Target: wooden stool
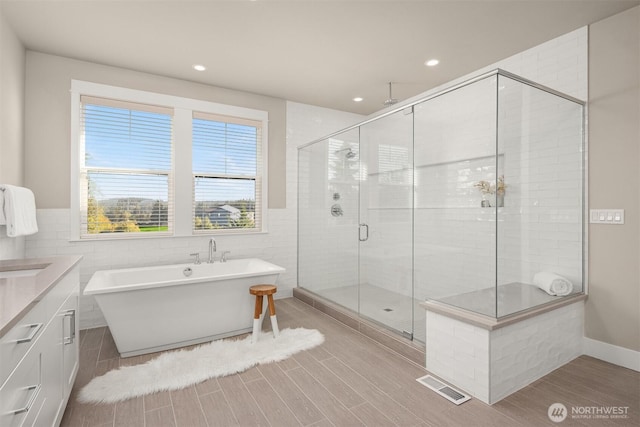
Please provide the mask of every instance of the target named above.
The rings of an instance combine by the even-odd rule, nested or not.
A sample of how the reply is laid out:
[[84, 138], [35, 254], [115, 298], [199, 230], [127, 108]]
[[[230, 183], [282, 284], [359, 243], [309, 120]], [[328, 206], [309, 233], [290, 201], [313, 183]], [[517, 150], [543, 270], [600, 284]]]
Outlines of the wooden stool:
[[273, 285], [260, 284], [262, 285], [257, 285], [251, 286], [249, 290], [251, 295], [256, 295], [256, 300], [254, 313], [253, 332], [251, 341], [254, 343], [258, 341], [261, 326], [263, 303], [263, 296], [267, 296], [271, 322], [274, 338], [278, 337], [279, 333], [273, 296], [277, 291], [277, 287]]

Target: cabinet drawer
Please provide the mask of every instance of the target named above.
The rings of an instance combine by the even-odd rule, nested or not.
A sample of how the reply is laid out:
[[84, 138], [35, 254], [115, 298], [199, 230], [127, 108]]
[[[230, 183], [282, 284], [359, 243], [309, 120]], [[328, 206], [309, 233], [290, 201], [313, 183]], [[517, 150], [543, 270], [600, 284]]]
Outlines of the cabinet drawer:
[[32, 407], [28, 412], [21, 426], [22, 427], [40, 427], [49, 425], [50, 421], [45, 419], [41, 416], [43, 411], [42, 410], [46, 401], [46, 397], [41, 393], [37, 398]]
[[36, 341], [46, 326], [54, 316], [71, 293], [78, 291], [79, 283], [79, 272], [77, 266], [61, 279], [22, 319], [0, 339], [0, 386], [7, 379], [13, 369]]
[[44, 330], [51, 316], [47, 315], [46, 305], [41, 301], [32, 309], [10, 330], [0, 339], [0, 385], [4, 383], [18, 363], [31, 348]]
[[42, 355], [38, 350], [39, 346], [31, 350], [0, 389], [0, 425], [4, 427], [10, 427], [21, 426], [26, 418], [35, 411], [36, 412], [41, 408], [45, 394], [42, 389], [41, 374]]

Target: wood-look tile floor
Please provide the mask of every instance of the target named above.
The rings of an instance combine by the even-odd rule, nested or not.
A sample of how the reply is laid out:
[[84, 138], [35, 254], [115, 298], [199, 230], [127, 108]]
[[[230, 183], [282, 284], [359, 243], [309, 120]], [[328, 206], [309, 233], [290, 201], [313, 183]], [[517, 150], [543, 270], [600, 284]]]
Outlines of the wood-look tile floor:
[[[491, 407], [474, 398], [458, 407], [414, 381], [427, 373], [424, 369], [296, 299], [289, 298], [275, 301], [280, 328], [297, 327], [316, 328], [325, 335], [327, 341], [321, 346], [298, 354], [282, 362], [255, 367], [240, 374], [209, 380], [182, 390], [158, 393], [113, 404], [91, 405], [77, 403], [77, 391], [92, 378], [119, 366], [142, 363], [155, 356], [149, 355], [120, 359], [108, 328], [101, 328], [81, 331], [80, 368], [74, 389], [62, 421], [62, 426], [143, 426], [147, 427], [178, 426], [364, 426], [534, 426], [548, 425], [589, 426], [640, 426], [640, 373], [584, 356], [577, 359]], [[552, 423], [547, 416], [548, 407], [555, 402], [564, 404], [571, 413], [572, 408], [628, 407], [626, 419], [578, 419], [569, 417], [560, 424]]]

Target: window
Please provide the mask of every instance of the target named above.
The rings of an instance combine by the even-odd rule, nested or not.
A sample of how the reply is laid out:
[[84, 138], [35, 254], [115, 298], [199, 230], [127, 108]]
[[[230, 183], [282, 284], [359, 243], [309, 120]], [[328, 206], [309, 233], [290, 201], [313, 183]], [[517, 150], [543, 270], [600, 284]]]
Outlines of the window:
[[171, 196], [172, 164], [172, 129], [173, 109], [87, 96], [81, 96], [81, 142], [80, 189], [81, 235], [113, 233], [171, 232], [170, 207], [173, 201]]
[[192, 153], [194, 188], [194, 216], [193, 227], [194, 231], [218, 229], [260, 229], [260, 208], [261, 178], [260, 165], [257, 159], [261, 158], [261, 122], [253, 120], [247, 120], [204, 113], [194, 112], [192, 131]]
[[267, 112], [86, 82], [72, 81], [72, 239], [132, 238], [159, 236], [187, 236], [197, 234], [243, 233], [265, 231], [266, 205], [266, 179], [265, 175]]

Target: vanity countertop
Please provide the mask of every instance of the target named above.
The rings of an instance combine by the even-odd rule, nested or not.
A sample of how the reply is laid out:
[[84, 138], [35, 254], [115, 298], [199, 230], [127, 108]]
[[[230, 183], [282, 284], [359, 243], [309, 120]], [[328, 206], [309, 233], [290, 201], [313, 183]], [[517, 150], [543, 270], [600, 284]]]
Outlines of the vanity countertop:
[[17, 272], [25, 270], [43, 269], [36, 274], [8, 277], [0, 277], [0, 339], [50, 291], [64, 276], [68, 272], [80, 262], [82, 256], [57, 256], [40, 258], [5, 260], [0, 260], [0, 273]]

